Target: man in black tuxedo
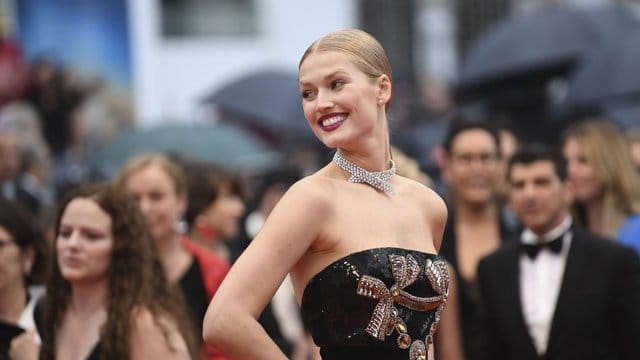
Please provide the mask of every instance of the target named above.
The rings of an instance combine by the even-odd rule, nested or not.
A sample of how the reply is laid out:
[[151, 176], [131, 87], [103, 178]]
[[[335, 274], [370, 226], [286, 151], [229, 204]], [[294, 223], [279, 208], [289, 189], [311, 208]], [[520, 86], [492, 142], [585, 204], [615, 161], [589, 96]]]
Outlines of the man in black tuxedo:
[[489, 360], [526, 360], [530, 359], [561, 360], [617, 359], [640, 360], [640, 260], [634, 251], [610, 240], [599, 237], [572, 223], [569, 211], [571, 192], [566, 182], [566, 163], [558, 154], [541, 145], [525, 147], [516, 152], [509, 161], [507, 179], [510, 186], [509, 201], [524, 227], [518, 241], [509, 242], [480, 262], [478, 271], [484, 317], [484, 359]]

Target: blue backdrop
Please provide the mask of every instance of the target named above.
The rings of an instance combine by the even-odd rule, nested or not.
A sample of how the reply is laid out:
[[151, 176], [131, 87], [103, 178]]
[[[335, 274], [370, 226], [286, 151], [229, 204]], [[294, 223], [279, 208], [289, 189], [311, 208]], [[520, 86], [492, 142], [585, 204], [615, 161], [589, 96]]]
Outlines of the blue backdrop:
[[16, 0], [18, 38], [28, 61], [40, 56], [45, 56], [65, 66], [98, 75], [112, 84], [131, 89], [131, 57], [126, 0]]

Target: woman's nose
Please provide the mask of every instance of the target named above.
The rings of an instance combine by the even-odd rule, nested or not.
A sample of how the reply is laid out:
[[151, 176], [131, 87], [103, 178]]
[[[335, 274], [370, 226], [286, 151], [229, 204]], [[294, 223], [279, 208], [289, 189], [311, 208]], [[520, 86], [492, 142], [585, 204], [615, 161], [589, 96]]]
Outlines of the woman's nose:
[[68, 236], [65, 242], [68, 247], [75, 248], [79, 246], [80, 244], [80, 237], [77, 231], [75, 231], [68, 235]]
[[317, 96], [316, 109], [320, 111], [333, 107], [333, 100], [331, 95], [326, 92], [320, 91], [319, 91]]

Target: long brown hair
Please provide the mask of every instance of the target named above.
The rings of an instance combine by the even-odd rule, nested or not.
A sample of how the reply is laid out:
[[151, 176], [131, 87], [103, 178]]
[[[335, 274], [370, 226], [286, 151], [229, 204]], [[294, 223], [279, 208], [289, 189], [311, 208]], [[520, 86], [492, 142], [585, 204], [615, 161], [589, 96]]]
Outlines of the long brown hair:
[[[112, 260], [108, 271], [107, 320], [100, 330], [100, 359], [129, 359], [131, 346], [130, 335], [137, 310], [145, 309], [151, 312], [155, 319], [169, 318], [177, 323], [179, 330], [187, 342], [193, 358], [198, 356], [192, 332], [185, 320], [189, 318], [184, 313], [184, 301], [177, 291], [173, 291], [165, 276], [153, 238], [135, 201], [111, 184], [103, 183], [80, 187], [70, 192], [60, 206], [55, 225], [55, 234], [59, 233], [61, 217], [69, 203], [75, 198], [86, 198], [92, 200], [111, 217], [114, 243], [111, 256]], [[72, 291], [70, 283], [62, 277], [57, 260], [55, 245], [53, 251], [52, 270], [48, 281], [44, 321], [44, 329], [41, 359], [55, 359], [56, 332], [68, 307]], [[167, 326], [160, 321], [155, 321], [165, 335], [165, 340], [169, 343]]]

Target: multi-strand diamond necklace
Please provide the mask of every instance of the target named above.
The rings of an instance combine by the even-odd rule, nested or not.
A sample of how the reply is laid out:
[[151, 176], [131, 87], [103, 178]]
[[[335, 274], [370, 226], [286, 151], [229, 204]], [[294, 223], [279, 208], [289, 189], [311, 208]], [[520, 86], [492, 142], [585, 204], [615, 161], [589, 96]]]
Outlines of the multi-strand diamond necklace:
[[392, 176], [396, 173], [395, 163], [391, 159], [391, 168], [387, 170], [376, 172], [371, 172], [364, 169], [353, 163], [341, 156], [339, 149], [334, 155], [333, 160], [339, 167], [347, 172], [351, 175], [348, 181], [354, 183], [365, 183], [390, 195], [394, 194], [393, 187], [389, 181]]

